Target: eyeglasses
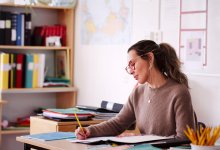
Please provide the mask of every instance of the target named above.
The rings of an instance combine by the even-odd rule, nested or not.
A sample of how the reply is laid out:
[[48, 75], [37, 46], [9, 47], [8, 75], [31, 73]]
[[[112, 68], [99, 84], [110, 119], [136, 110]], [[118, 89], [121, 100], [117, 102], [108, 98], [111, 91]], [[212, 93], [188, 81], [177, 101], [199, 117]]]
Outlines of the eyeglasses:
[[[132, 73], [133, 75], [133, 71], [135, 70], [135, 63], [137, 63], [133, 61], [133, 62], [130, 60], [127, 67], [125, 69], [127, 73], [131, 75]], [[139, 56], [136, 57], [132, 60], [135, 60], [141, 57], [146, 55], [151, 52], [153, 53], [156, 49], [155, 49], [151, 50], [151, 51]]]
[[131, 75], [132, 73], [133, 75], [133, 71], [135, 70], [135, 65], [136, 61], [135, 63], [134, 60], [135, 60], [143, 56], [147, 55], [147, 53], [136, 57], [133, 59], [133, 62], [130, 60], [127, 67], [125, 69], [127, 73]]

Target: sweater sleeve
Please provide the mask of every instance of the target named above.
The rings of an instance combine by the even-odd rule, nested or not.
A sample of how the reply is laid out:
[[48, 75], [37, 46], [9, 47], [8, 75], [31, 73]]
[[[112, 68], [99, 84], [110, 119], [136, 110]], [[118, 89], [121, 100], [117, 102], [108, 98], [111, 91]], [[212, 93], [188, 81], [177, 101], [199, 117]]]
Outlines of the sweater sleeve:
[[135, 116], [133, 107], [131, 99], [131, 96], [130, 96], [127, 103], [124, 105], [122, 109], [117, 116], [109, 120], [96, 125], [92, 125], [88, 127], [89, 131], [90, 131], [90, 135], [91, 137], [104, 136], [114, 136], [119, 134], [126, 130], [131, 125], [135, 122]]
[[176, 123], [176, 131], [177, 135], [175, 135], [179, 138], [186, 138], [185, 133], [184, 135], [184, 130], [186, 130], [186, 127], [187, 125], [192, 128], [195, 129], [195, 125], [194, 112], [191, 100], [191, 98], [190, 94], [188, 90], [183, 90], [185, 91], [179, 92], [181, 93], [177, 95], [176, 100], [174, 106], [175, 117]]

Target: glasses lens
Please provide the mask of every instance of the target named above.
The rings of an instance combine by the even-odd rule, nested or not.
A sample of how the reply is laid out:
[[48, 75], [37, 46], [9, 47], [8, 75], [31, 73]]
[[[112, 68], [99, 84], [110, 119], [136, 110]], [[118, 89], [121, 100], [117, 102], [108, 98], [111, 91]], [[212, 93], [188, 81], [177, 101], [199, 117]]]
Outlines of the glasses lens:
[[124, 69], [126, 70], [128, 74], [131, 74], [132, 72], [131, 68], [128, 66]]

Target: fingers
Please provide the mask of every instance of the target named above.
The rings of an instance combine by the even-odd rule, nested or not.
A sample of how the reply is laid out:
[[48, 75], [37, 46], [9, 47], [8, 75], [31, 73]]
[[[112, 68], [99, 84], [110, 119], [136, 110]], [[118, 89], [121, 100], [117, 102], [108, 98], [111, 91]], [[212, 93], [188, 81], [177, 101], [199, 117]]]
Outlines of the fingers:
[[76, 138], [80, 140], [83, 140], [89, 137], [90, 133], [88, 129], [86, 128], [82, 128], [82, 130], [79, 126], [75, 131]]

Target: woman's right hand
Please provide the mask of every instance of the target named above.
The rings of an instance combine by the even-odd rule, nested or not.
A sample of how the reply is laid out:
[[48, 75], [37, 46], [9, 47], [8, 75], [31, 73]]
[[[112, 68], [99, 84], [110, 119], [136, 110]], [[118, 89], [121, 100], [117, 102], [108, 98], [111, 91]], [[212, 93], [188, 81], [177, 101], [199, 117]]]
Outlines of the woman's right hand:
[[90, 136], [90, 130], [89, 132], [88, 128], [82, 127], [83, 128], [78, 127], [75, 131], [76, 138], [80, 140], [84, 140]]

